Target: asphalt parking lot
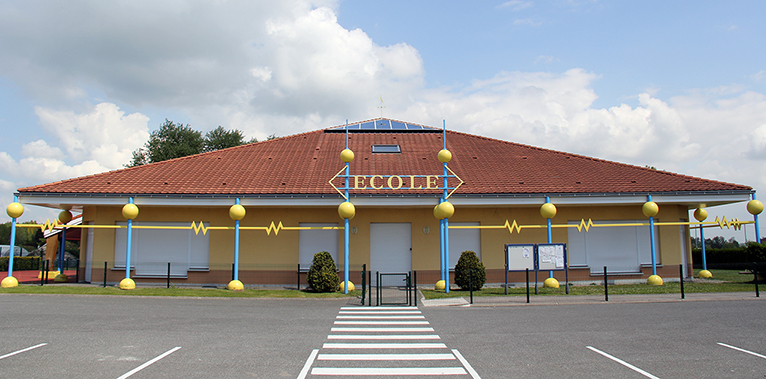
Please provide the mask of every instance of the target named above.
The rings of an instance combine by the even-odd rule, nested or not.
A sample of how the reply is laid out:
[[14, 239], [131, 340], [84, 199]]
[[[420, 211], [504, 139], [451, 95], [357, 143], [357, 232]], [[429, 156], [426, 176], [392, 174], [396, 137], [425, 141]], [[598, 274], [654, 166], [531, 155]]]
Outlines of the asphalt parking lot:
[[[286, 378], [341, 376], [336, 374], [321, 375], [320, 364], [309, 359], [313, 354], [331, 356], [341, 316], [354, 313], [347, 300], [305, 300], [22, 295], [0, 295], [0, 377], [17, 378]], [[766, 378], [766, 302], [761, 299], [678, 302], [637, 302], [489, 307], [420, 307], [402, 321], [379, 322], [375, 324], [412, 324], [433, 329], [418, 337], [434, 339], [423, 346], [433, 359], [462, 358], [449, 364], [436, 363], [456, 377], [516, 378]], [[364, 353], [390, 356], [410, 351], [390, 344], [379, 350], [365, 340]], [[351, 368], [375, 365], [394, 371], [393, 363], [375, 363], [356, 359]], [[364, 332], [365, 336], [379, 339], [399, 332]], [[348, 358], [361, 350], [349, 344], [340, 356]], [[414, 360], [406, 366], [427, 369], [435, 364]], [[364, 377], [410, 377], [392, 372], [391, 376], [369, 375]], [[340, 323], [358, 326], [353, 316]], [[334, 361], [334, 368], [345, 365]]]

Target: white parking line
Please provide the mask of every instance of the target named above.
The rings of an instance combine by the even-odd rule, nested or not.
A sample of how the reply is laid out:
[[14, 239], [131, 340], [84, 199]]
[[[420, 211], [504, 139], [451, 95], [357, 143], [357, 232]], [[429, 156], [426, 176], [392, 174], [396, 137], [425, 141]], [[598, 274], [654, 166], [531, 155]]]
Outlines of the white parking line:
[[654, 379], [661, 379], [639, 368], [608, 354], [590, 346], [585, 346], [589, 349], [603, 356], [608, 358], [629, 368], [647, 377]]
[[457, 349], [452, 349], [453, 354], [457, 357], [471, 376], [475, 379], [480, 379], [480, 377], [478, 374], [472, 367], [465, 358], [461, 355]]
[[2, 359], [18, 354], [34, 349], [47, 345], [47, 343], [42, 343], [37, 345], [20, 350], [13, 352], [0, 356], [0, 359]]
[[298, 379], [305, 379], [307, 374], [308, 374], [309, 370], [315, 359], [318, 353], [319, 349], [314, 349], [307, 360], [302, 370], [297, 378]]
[[432, 354], [427, 353], [423, 354], [319, 354], [316, 360], [349, 360], [353, 361], [360, 360], [368, 361], [395, 360], [399, 361], [422, 360], [454, 360], [455, 356], [452, 354]]
[[124, 379], [129, 377], [141, 370], [156, 362], [165, 357], [182, 348], [180, 347], [176, 347], [160, 355], [145, 363], [123, 375], [116, 379]]
[[740, 348], [719, 342], [717, 344], [728, 348], [742, 352], [756, 356], [761, 358], [766, 359], [766, 356], [750, 351]]
[[422, 368], [416, 367], [406, 368], [381, 368], [377, 367], [367, 368], [352, 368], [336, 367], [334, 368], [314, 368], [311, 372], [312, 375], [323, 375], [346, 376], [356, 375], [361, 376], [391, 376], [398, 375], [400, 376], [407, 375], [465, 375], [466, 371], [461, 367], [428, 367]]
[[444, 348], [448, 347], [443, 343], [324, 343], [323, 348], [332, 349], [421, 349]]

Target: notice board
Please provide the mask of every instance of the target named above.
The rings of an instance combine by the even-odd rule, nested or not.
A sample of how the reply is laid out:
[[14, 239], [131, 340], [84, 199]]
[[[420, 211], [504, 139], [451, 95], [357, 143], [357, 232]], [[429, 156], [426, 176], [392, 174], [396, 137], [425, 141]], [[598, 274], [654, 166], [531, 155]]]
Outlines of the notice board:
[[535, 244], [505, 244], [506, 266], [508, 271], [525, 271], [526, 269], [533, 270], [535, 269]]
[[538, 269], [542, 271], [557, 270], [564, 270], [566, 265], [566, 245], [562, 243], [557, 244], [537, 244], [538, 261], [539, 263]]

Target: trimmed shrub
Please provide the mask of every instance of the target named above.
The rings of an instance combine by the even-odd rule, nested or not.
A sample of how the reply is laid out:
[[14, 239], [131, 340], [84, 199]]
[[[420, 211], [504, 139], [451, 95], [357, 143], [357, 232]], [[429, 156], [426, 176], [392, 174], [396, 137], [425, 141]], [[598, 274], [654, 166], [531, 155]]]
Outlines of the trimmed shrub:
[[[486, 273], [484, 265], [481, 262], [474, 251], [463, 251], [455, 267], [455, 284], [464, 290], [470, 289], [471, 277], [473, 281], [473, 290], [480, 290], [486, 282]], [[468, 272], [470, 268], [473, 272]]]
[[[16, 256], [14, 259], [14, 270], [40, 270], [40, 257], [20, 257]], [[8, 271], [9, 257], [2, 257], [0, 260], [0, 272], [4, 271]]]
[[317, 292], [329, 292], [336, 291], [339, 285], [340, 279], [337, 273], [337, 269], [334, 261], [330, 253], [324, 251], [315, 254], [312, 263], [307, 275], [307, 282], [312, 289]]

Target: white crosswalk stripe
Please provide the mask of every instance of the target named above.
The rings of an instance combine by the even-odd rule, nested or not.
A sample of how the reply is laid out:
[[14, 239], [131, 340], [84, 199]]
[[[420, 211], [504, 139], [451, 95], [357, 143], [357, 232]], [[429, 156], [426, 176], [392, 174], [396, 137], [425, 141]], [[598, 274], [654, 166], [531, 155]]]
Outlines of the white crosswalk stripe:
[[479, 379], [478, 375], [457, 350], [449, 350], [445, 343], [438, 342], [439, 337], [417, 307], [378, 307], [372, 308], [342, 307], [327, 338], [330, 342], [325, 342], [321, 349], [314, 350], [298, 378], [328, 376], [357, 377], [379, 376], [420, 377], [431, 377], [454, 376]]

